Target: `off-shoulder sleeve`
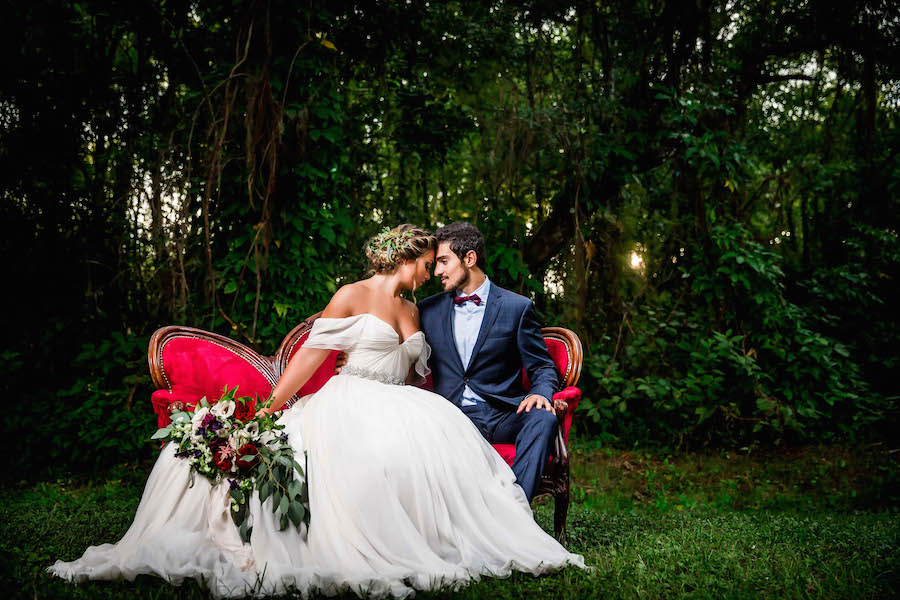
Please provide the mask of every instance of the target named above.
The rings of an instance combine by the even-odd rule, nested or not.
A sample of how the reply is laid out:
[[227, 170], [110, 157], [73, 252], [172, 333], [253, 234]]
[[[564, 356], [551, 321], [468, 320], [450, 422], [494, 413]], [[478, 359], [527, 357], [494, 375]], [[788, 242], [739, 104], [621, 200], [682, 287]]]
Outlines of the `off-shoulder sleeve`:
[[422, 348], [415, 363], [415, 369], [417, 374], [421, 377], [426, 377], [431, 371], [427, 364], [431, 354], [431, 348], [429, 344], [424, 341], [424, 335], [423, 337]]
[[303, 343], [303, 347], [320, 349], [345, 350], [354, 345], [360, 338], [364, 325], [363, 314], [344, 318], [321, 318], [316, 319], [307, 340]]

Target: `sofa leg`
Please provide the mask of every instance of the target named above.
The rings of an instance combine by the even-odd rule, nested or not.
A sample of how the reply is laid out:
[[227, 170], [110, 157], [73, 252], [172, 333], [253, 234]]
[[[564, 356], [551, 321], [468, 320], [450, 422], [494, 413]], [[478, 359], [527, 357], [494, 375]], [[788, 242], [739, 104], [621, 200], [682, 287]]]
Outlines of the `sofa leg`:
[[566, 523], [569, 504], [569, 497], [568, 493], [554, 495], [554, 530], [556, 539], [565, 546], [566, 540]]

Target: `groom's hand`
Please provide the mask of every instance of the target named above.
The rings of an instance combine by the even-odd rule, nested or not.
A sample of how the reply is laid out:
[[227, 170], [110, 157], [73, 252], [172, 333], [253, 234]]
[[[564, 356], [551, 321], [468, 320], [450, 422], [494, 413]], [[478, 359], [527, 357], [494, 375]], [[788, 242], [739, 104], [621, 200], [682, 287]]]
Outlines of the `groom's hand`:
[[341, 351], [336, 357], [335, 368], [335, 374], [339, 374], [343, 366], [347, 364], [348, 356], [345, 352]]
[[524, 412], [530, 412], [532, 408], [545, 409], [555, 415], [555, 412], [553, 406], [547, 399], [540, 395], [536, 394], [532, 394], [524, 398], [517, 410], [517, 414]]

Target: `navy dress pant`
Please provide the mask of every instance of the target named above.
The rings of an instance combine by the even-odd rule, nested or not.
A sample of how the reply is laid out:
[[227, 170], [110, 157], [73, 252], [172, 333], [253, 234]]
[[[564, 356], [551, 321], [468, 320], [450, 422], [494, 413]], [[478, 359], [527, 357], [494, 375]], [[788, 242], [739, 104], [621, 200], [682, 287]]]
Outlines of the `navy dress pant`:
[[488, 442], [495, 444], [515, 444], [516, 452], [512, 468], [518, 483], [524, 491], [529, 502], [533, 499], [538, 487], [543, 470], [548, 460], [558, 428], [557, 416], [547, 410], [534, 408], [529, 412], [516, 413], [517, 407], [511, 405], [497, 406], [479, 400], [476, 405], [462, 406], [462, 411], [474, 422]]

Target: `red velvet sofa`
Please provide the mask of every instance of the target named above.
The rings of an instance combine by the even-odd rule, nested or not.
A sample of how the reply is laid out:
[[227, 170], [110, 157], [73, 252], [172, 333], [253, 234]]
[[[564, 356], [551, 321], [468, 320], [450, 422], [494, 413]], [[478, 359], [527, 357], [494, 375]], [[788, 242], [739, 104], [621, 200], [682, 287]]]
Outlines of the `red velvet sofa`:
[[[274, 357], [261, 356], [251, 349], [229, 338], [199, 329], [176, 326], [162, 327], [154, 333], [149, 344], [148, 357], [152, 379], [157, 389], [152, 395], [151, 402], [161, 428], [168, 424], [171, 412], [196, 404], [203, 396], [212, 399], [220, 397], [224, 386], [240, 386], [239, 395], [267, 398], [293, 355], [307, 337], [319, 312], [302, 322], [285, 337]], [[583, 357], [580, 340], [571, 330], [557, 327], [545, 327], [542, 332], [549, 351], [561, 374], [561, 389], [554, 396], [560, 427], [553, 452], [543, 475], [539, 494], [552, 494], [555, 501], [554, 528], [557, 538], [564, 541], [569, 498], [569, 461], [566, 446], [572, 419], [582, 392], [576, 387], [580, 374]], [[316, 392], [333, 374], [337, 352], [333, 352], [313, 376], [288, 402], [288, 407], [304, 396]], [[515, 457], [515, 446], [497, 443], [494, 447], [510, 465]], [[531, 386], [523, 370], [523, 380], [526, 387]], [[423, 386], [430, 387], [430, 378]]]

